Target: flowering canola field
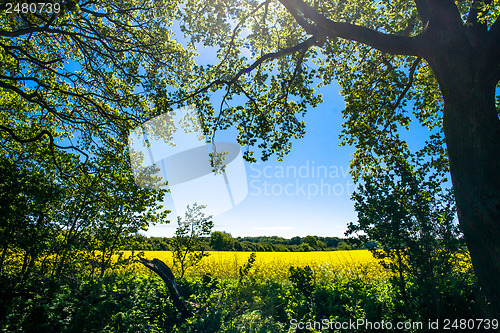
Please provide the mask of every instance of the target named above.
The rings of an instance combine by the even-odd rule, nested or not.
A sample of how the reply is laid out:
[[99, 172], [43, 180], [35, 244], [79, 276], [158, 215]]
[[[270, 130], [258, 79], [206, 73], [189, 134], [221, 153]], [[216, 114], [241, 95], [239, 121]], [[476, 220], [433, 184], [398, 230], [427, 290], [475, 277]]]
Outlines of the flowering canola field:
[[[310, 266], [317, 277], [327, 278], [332, 277], [343, 277], [376, 278], [390, 274], [385, 270], [381, 266], [368, 250], [357, 250], [353, 251], [333, 251], [311, 252], [258, 252], [250, 273], [265, 279], [288, 277], [290, 266], [299, 267]], [[217, 251], [209, 251], [209, 256], [203, 259], [198, 266], [187, 271], [187, 276], [193, 276], [209, 274], [221, 278], [237, 278], [239, 274], [239, 268], [247, 263], [251, 252]], [[169, 267], [173, 268], [172, 251], [144, 251], [144, 258], [151, 259], [157, 258], [166, 263]], [[146, 269], [141, 265], [135, 265], [136, 269]], [[174, 267], [174, 274], [177, 272]]]

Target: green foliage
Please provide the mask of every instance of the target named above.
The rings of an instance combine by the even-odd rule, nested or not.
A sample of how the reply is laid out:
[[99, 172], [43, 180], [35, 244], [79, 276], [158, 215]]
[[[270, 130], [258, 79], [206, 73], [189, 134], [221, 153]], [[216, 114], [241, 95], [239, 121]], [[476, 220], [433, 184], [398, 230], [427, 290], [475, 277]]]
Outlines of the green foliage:
[[304, 252], [308, 252], [312, 251], [312, 249], [309, 244], [305, 243], [304, 243], [300, 245], [300, 251]]
[[[352, 162], [353, 169], [369, 167], [377, 163], [372, 155], [390, 147], [406, 145], [403, 135], [413, 121], [417, 121], [430, 129], [441, 127], [443, 102], [436, 80], [428, 64], [414, 56], [398, 55], [397, 45], [390, 51], [379, 51], [372, 47], [375, 43], [370, 39], [354, 42], [360, 36], [349, 29], [325, 37], [324, 27], [306, 13], [307, 5], [301, 6], [299, 1], [272, 1], [250, 2], [227, 1], [223, 4], [204, 1], [187, 1], [185, 11], [180, 15], [181, 28], [191, 42], [216, 48], [217, 59], [207, 66], [195, 66], [195, 72], [199, 74], [196, 88], [186, 85], [171, 94], [170, 100], [181, 97], [198, 106], [210, 134], [233, 125], [238, 131], [237, 141], [242, 145], [250, 147], [245, 156], [249, 160], [255, 160], [254, 153], [260, 153], [263, 161], [275, 154], [281, 159], [291, 148], [292, 140], [304, 136], [305, 124], [302, 120], [303, 115], [321, 102], [322, 97], [315, 92], [316, 87], [338, 82], [346, 102], [343, 114], [346, 119], [342, 133], [343, 143], [357, 147]], [[348, 1], [304, 2], [330, 21], [350, 23], [403, 38], [418, 35], [427, 24], [413, 1]], [[492, 24], [498, 10], [498, 4], [495, 0], [483, 14], [489, 17], [488, 25]], [[212, 106], [208, 99], [216, 89], [224, 92], [223, 102]], [[460, 2], [457, 12], [465, 19], [472, 1]], [[236, 96], [244, 98], [246, 102], [239, 102]]]
[[[208, 237], [198, 237], [203, 242], [206, 249], [226, 251], [269, 252], [269, 251], [280, 252], [291, 252], [329, 250], [347, 250], [359, 248], [364, 248], [363, 244], [355, 245], [356, 239], [341, 239], [337, 237], [331, 237], [313, 236], [316, 240], [316, 248], [302, 246], [302, 238], [297, 236], [290, 239], [274, 236], [242, 237], [232, 238], [230, 234], [225, 232], [215, 231]], [[136, 234], [128, 238], [127, 243], [120, 247], [125, 250], [160, 251], [167, 251], [171, 250], [171, 238], [163, 237], [148, 237], [138, 234]]]
[[[123, 247], [130, 235], [144, 230], [151, 224], [164, 222], [168, 210], [161, 212], [159, 203], [166, 190], [151, 191], [137, 188], [128, 157], [127, 138], [128, 131], [168, 109], [150, 98], [165, 85], [176, 86], [189, 75], [178, 69], [191, 67], [193, 53], [175, 42], [168, 27], [173, 21], [177, 2], [157, 1], [153, 3], [104, 1], [81, 3], [70, 1], [61, 5], [61, 11], [54, 15], [44, 12], [6, 14], [4, 2], [0, 16], [0, 156], [3, 175], [0, 195], [13, 205], [2, 205], [2, 218], [0, 232], [0, 271], [14, 272], [23, 276], [34, 273], [45, 275], [75, 274], [79, 271], [91, 275], [103, 276], [113, 264], [112, 258], [118, 248]], [[19, 186], [4, 187], [10, 182]]]
[[249, 257], [247, 263], [246, 263], [241, 267], [239, 269], [239, 283], [241, 283], [244, 278], [247, 277], [256, 259], [256, 253], [254, 252], [252, 252]]
[[201, 211], [207, 206], [195, 204], [192, 207], [188, 206], [185, 215], [185, 221], [183, 221], [181, 217], [178, 217], [178, 227], [171, 241], [171, 245], [173, 250], [173, 260], [174, 266], [179, 272], [181, 279], [188, 269], [196, 267], [203, 258], [209, 255], [205, 250], [204, 242], [199, 239], [201, 237], [208, 236], [210, 233], [213, 226], [212, 216], [205, 217], [204, 213]]
[[[156, 212], [162, 206], [157, 203], [163, 196], [164, 190], [153, 191], [140, 189], [136, 186], [127, 164], [122, 161], [120, 157], [123, 153], [123, 145], [111, 152], [100, 148], [87, 163], [86, 168], [77, 168], [70, 177], [62, 176], [46, 147], [33, 145], [27, 147], [27, 151], [20, 151], [18, 145], [6, 143], [1, 150], [2, 187], [0, 194], [3, 198], [1, 205], [2, 214], [0, 220], [0, 242], [1, 248], [0, 271], [15, 272], [20, 275], [35, 273], [43, 275], [60, 274], [73, 274], [77, 271], [83, 271], [91, 275], [97, 274], [102, 276], [113, 264], [112, 258], [116, 251], [126, 243], [128, 236], [146, 229], [150, 223], [162, 222], [168, 211]], [[54, 152], [59, 161], [65, 161], [64, 170], [70, 170], [76, 165], [70, 153]], [[93, 169], [95, 173], [88, 170]]]
[[12, 257], [13, 251], [23, 252], [22, 266], [18, 266], [20, 275], [28, 275], [33, 270], [35, 263], [42, 255], [51, 250], [51, 239], [57, 235], [57, 230], [53, 219], [55, 210], [59, 202], [64, 196], [64, 190], [52, 174], [43, 174], [43, 169], [36, 165], [27, 163], [20, 158], [14, 160], [0, 157], [0, 172], [2, 176], [0, 184], [0, 245], [1, 249], [0, 266], [0, 272], [7, 266], [13, 267]]
[[217, 251], [229, 251], [233, 250], [234, 242], [234, 241], [230, 233], [218, 231], [215, 231], [211, 233], [210, 237], [209, 244], [211, 248]]
[[[206, 67], [196, 67], [206, 75], [200, 80], [202, 88], [184, 87], [172, 96], [184, 96], [199, 106], [210, 133], [233, 126], [238, 130], [237, 142], [247, 147], [246, 160], [255, 161], [254, 152], [259, 153], [264, 161], [274, 154], [280, 159], [290, 150], [293, 139], [302, 137], [306, 131], [300, 117], [321, 101], [321, 96], [316, 95], [315, 88], [338, 81], [346, 105], [342, 113], [345, 121], [341, 135], [342, 143], [356, 148], [351, 161], [351, 174], [356, 182], [364, 183], [366, 174], [376, 172], [377, 168], [395, 170], [394, 155], [406, 162], [410, 155], [410, 128], [423, 127], [429, 129], [429, 137], [417, 154], [425, 168], [437, 171], [437, 177], [428, 169], [426, 183], [435, 182], [436, 188], [416, 191], [407, 183], [388, 200], [373, 195], [380, 205], [371, 207], [373, 213], [388, 206], [396, 215], [400, 214], [402, 225], [391, 228], [386, 222], [371, 218], [369, 223], [382, 224], [375, 239], [408, 240], [401, 228], [414, 236], [419, 228], [425, 238], [430, 239], [433, 227], [448, 229], [448, 234], [454, 234], [448, 222], [454, 214], [453, 209], [443, 209], [440, 217], [431, 217], [436, 224], [423, 226], [427, 208], [437, 195], [433, 191], [442, 185], [443, 174], [450, 171], [444, 132], [453, 158], [454, 182], [460, 184], [461, 217], [470, 245], [489, 231], [496, 233], [485, 247], [470, 248], [476, 257], [487, 256], [487, 260], [474, 260], [485, 290], [491, 286], [491, 297], [498, 298], [498, 291], [488, 277], [499, 273], [494, 254], [499, 231], [489, 228], [498, 218], [498, 210], [489, 210], [480, 198], [486, 193], [498, 198], [498, 180], [494, 170], [498, 169], [497, 147], [489, 143], [498, 141], [498, 118], [494, 112], [494, 99], [498, 92], [498, 63], [479, 63], [472, 60], [479, 58], [497, 59], [497, 49], [480, 48], [481, 41], [491, 38], [493, 44], [498, 44], [499, 1], [299, 1], [224, 2], [225, 6], [207, 1], [189, 3], [182, 19], [182, 28], [191, 38], [191, 42], [216, 47], [218, 60]], [[208, 102], [208, 95], [220, 88], [225, 94], [218, 110]], [[411, 258], [420, 264], [429, 256], [429, 245], [422, 255], [415, 255]], [[414, 211], [408, 214], [392, 207], [399, 205]], [[484, 130], [476, 130], [466, 121], [474, 118], [473, 122]], [[466, 160], [471, 153], [477, 153], [474, 164]], [[449, 80], [457, 73], [467, 80]], [[401, 248], [401, 243], [388, 245], [382, 241], [383, 246]], [[447, 113], [448, 126], [443, 126], [443, 113]], [[246, 102], [233, 102], [239, 94]], [[386, 254], [401, 257], [398, 250]], [[251, 72], [252, 80], [245, 80], [245, 74]], [[309, 242], [302, 250], [314, 248]], [[466, 100], [470, 107], [463, 107]], [[363, 225], [360, 230], [371, 228]]]
[[307, 244], [312, 248], [317, 248], [317, 241], [315, 237], [310, 235], [305, 237], [302, 240], [303, 243]]
[[10, 286], [11, 290], [3, 293], [2, 316], [0, 323], [2, 330], [8, 332], [14, 331], [33, 332], [162, 332], [169, 328], [170, 322], [175, 321], [175, 309], [166, 297], [167, 291], [162, 282], [157, 279], [146, 276], [135, 275], [129, 276], [114, 274], [101, 279], [90, 280], [72, 279], [33, 279], [27, 284], [17, 284], [13, 281], [8, 279], [2, 279], [2, 287]]
[[310, 300], [312, 296], [312, 293], [314, 289], [314, 279], [313, 272], [309, 265], [302, 268], [298, 267], [293, 267], [293, 265], [290, 269], [290, 276], [289, 278], [293, 285], [297, 290], [300, 293], [308, 300]]
[[[365, 176], [353, 197], [358, 215], [358, 223], [349, 223], [348, 233], [363, 232], [362, 241], [372, 240], [382, 244], [381, 248], [371, 248], [372, 252], [376, 258], [381, 259], [381, 263], [394, 272], [394, 285], [398, 285], [398, 297], [407, 312], [413, 305], [414, 314], [424, 319], [441, 318], [447, 314], [443, 308], [447, 302], [443, 293], [446, 283], [453, 283], [454, 277], [453, 263], [461, 252], [459, 239], [460, 233], [456, 221], [453, 193], [440, 186], [444, 182], [443, 174], [432, 169], [431, 165], [418, 158], [412, 158], [413, 164], [399, 156], [395, 156], [386, 168]], [[424, 302], [430, 305], [424, 307]]]
[[[318, 321], [329, 319], [336, 321], [363, 319], [374, 321], [387, 321], [416, 320], [412, 303], [402, 308], [397, 297], [398, 285], [394, 285], [390, 280], [379, 276], [371, 276], [363, 269], [353, 272], [342, 271], [326, 272], [316, 271], [308, 267], [291, 267], [289, 279], [264, 279], [255, 271], [251, 278], [228, 280], [222, 280], [208, 276], [186, 277], [178, 280], [179, 290], [196, 315], [186, 321], [180, 321], [178, 312], [169, 299], [165, 284], [155, 274], [119, 273], [108, 274], [101, 278], [90, 279], [84, 276], [66, 277], [62, 276], [49, 278], [45, 277], [32, 278], [27, 282], [21, 281], [14, 275], [0, 275], [0, 330], [8, 332], [167, 332], [283, 332], [290, 328], [290, 319]], [[447, 280], [442, 292], [447, 301], [443, 309], [450, 318], [477, 318], [481, 316], [474, 303], [475, 293], [474, 277], [471, 271], [457, 271], [453, 279]], [[420, 307], [430, 307], [430, 303], [422, 303]]]
[[337, 247], [336, 248], [336, 249], [341, 250], [350, 250], [353, 248], [350, 245], [343, 241], [339, 242]]
[[[453, 259], [458, 247], [451, 193], [437, 193], [449, 168], [442, 128], [443, 98], [429, 63], [414, 56], [391, 55], [345, 39], [318, 35], [311, 18], [286, 1], [152, 1], [106, 1], [66, 2], [58, 15], [25, 13], [10, 15], [0, 12], [0, 210], [0, 268], [2, 288], [2, 329], [6, 331], [176, 331], [211, 332], [222, 331], [283, 331], [290, 317], [309, 318], [379, 316], [391, 319], [411, 318], [417, 313], [422, 319], [440, 311], [466, 317], [475, 315], [472, 305], [474, 286], [472, 274], [456, 273]], [[301, 119], [309, 109], [322, 101], [314, 88], [338, 80], [346, 102], [342, 143], [356, 146], [351, 165], [353, 177], [361, 186], [355, 196], [361, 223], [350, 231], [366, 231], [370, 238], [381, 242], [381, 257], [393, 259], [389, 266], [399, 273], [392, 282], [393, 291], [378, 291], [365, 281], [328, 281], [331, 286], [315, 284], [305, 268], [291, 273], [292, 287], [277, 281], [254, 281], [238, 286], [230, 281], [220, 284], [208, 279], [186, 283], [199, 288], [189, 296], [200, 301], [198, 316], [182, 326], [171, 315], [171, 304], [150, 290], [162, 290], [157, 281], [145, 282], [105, 276], [113, 267], [112, 255], [125, 246], [129, 236], [165, 219], [158, 204], [166, 191], [140, 190], [135, 184], [127, 156], [126, 137], [129, 130], [162, 113], [187, 103], [198, 106], [206, 135], [213, 137], [216, 131], [233, 126], [238, 130], [237, 141], [248, 148], [244, 158], [255, 162], [254, 150], [259, 150], [263, 161], [275, 154], [280, 159], [291, 150], [292, 140], [303, 137], [306, 125]], [[346, 1], [313, 2], [316, 9], [328, 19], [362, 26], [401, 37], [417, 35], [428, 22], [412, 1]], [[172, 246], [182, 275], [203, 257], [203, 244], [195, 232], [179, 220], [179, 233]], [[431, 130], [430, 138], [410, 166], [408, 144], [403, 136], [415, 121]], [[481, 6], [480, 21], [491, 27], [498, 18], [497, 0], [490, 2], [457, 1], [456, 11], [464, 21], [472, 4]], [[207, 66], [193, 65], [194, 46], [214, 46], [220, 63]], [[286, 246], [276, 239], [253, 243], [241, 241], [241, 250], [280, 251]], [[175, 41], [169, 28], [177, 20], [188, 41], [184, 48]], [[313, 250], [319, 242], [295, 240], [286, 250]], [[226, 90], [218, 111], [210, 104], [210, 96], [218, 89]], [[468, 33], [466, 39], [475, 44], [476, 27], [467, 23], [461, 30]], [[247, 100], [240, 105], [230, 103], [238, 94]], [[424, 303], [425, 292], [431, 295], [431, 305]], [[319, 317], [319, 300], [326, 304]], [[76, 282], [56, 280], [66, 276]], [[247, 69], [253, 79], [244, 79]]]
[[[37, 137], [44, 129], [47, 137], [51, 136], [57, 145], [58, 138], [65, 139], [77, 138], [77, 148], [93, 151], [98, 143], [105, 146], [114, 146], [119, 135], [165, 110], [163, 105], [158, 105], [150, 98], [153, 92], [160, 90], [166, 85], [176, 86], [189, 76], [192, 52], [184, 48], [173, 39], [169, 28], [178, 9], [177, 1], [156, 1], [148, 4], [137, 1], [104, 1], [63, 5], [59, 15], [25, 13], [7, 14], [3, 11], [0, 17], [0, 51], [1, 65], [0, 112], [2, 138], [14, 139], [19, 142]], [[64, 143], [55, 147], [65, 147]]]

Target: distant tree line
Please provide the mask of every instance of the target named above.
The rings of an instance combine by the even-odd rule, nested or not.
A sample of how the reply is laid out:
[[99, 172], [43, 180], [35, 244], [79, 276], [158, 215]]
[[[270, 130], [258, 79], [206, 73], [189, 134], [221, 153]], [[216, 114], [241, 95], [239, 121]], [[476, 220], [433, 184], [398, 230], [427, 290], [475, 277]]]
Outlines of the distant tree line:
[[[288, 239], [282, 237], [274, 236], [242, 237], [234, 237], [229, 233], [222, 231], [215, 231], [210, 234], [210, 237], [200, 237], [201, 242], [204, 246], [204, 250], [223, 251], [273, 252], [299, 252], [360, 249], [368, 249], [377, 245], [373, 242], [360, 243], [354, 239], [333, 237], [309, 236], [302, 237], [298, 236]], [[147, 251], [169, 251], [173, 250], [173, 239], [166, 237], [147, 237], [138, 233], [130, 241], [124, 249], [128, 250]]]

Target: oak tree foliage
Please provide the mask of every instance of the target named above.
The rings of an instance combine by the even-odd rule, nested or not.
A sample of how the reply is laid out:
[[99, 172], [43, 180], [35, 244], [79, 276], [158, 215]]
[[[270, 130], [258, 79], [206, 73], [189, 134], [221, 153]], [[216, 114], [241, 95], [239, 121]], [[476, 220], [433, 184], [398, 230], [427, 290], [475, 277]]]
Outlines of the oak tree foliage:
[[[34, 205], [10, 205], [2, 222], [2, 256], [10, 256], [23, 249], [27, 263], [40, 263], [35, 266], [43, 273], [59, 274], [77, 267], [68, 263], [90, 268], [90, 274], [103, 274], [110, 265], [112, 254], [129, 235], [145, 229], [152, 223], [165, 221], [165, 213], [158, 213], [164, 190], [151, 191], [138, 188], [135, 184], [127, 156], [127, 136], [130, 129], [163, 112], [152, 93], [167, 81], [172, 88], [190, 71], [192, 51], [186, 49], [171, 38], [172, 32], [168, 29], [178, 4], [166, 1], [86, 1], [60, 1], [60, 13], [38, 12], [6, 12], [7, 2], [0, 2], [0, 147], [3, 164], [9, 172], [2, 174], [2, 184], [18, 180], [20, 186], [9, 189], [18, 192], [16, 202], [22, 199], [23, 193], [32, 200], [38, 197], [51, 206], [43, 209]], [[21, 234], [16, 231], [23, 223], [31, 225], [38, 234]], [[27, 236], [39, 248], [35, 251], [23, 245]], [[59, 195], [45, 194], [51, 188], [56, 188]], [[14, 216], [24, 222], [20, 224], [9, 217]]]
[[[404, 137], [411, 124], [419, 124], [431, 130], [422, 152], [425, 161], [439, 172], [451, 172], [459, 219], [480, 285], [491, 303], [491, 315], [500, 317], [500, 289], [496, 280], [500, 273], [500, 156], [499, 151], [500, 131], [498, 87], [500, 76], [500, 25], [498, 0], [416, 0], [412, 1], [392, 0], [258, 0], [110, 1], [62, 1], [60, 14], [32, 13], [10, 15], [0, 12], [0, 133], [4, 155], [11, 160], [20, 152], [43, 150], [30, 155], [38, 163], [54, 162], [47, 170], [57, 169], [67, 179], [68, 173], [83, 208], [89, 197], [88, 189], [97, 187], [109, 159], [100, 149], [124, 154], [127, 131], [160, 114], [187, 104], [197, 106], [205, 132], [213, 141], [217, 132], [233, 126], [238, 130], [237, 141], [246, 148], [245, 159], [255, 161], [255, 150], [264, 160], [275, 154], [280, 159], [290, 151], [293, 140], [303, 136], [306, 128], [302, 116], [323, 99], [315, 91], [316, 86], [338, 81], [345, 101], [342, 142], [356, 148], [351, 164], [354, 180], [359, 181], [376, 166], [386, 167], [395, 151], [410, 151]], [[196, 49], [206, 46], [216, 51], [217, 61], [209, 65], [196, 65], [193, 61]], [[92, 210], [73, 211], [76, 218], [94, 218], [102, 212], [95, 206]], [[184, 47], [175, 41], [170, 28], [174, 25], [185, 35]], [[119, 157], [112, 166], [121, 171], [125, 164]], [[218, 90], [223, 96], [215, 104], [211, 98]], [[244, 102], [233, 102], [237, 96], [244, 97]], [[131, 188], [125, 180], [123, 193]], [[144, 195], [159, 195], [145, 191]]]
[[[238, 129], [237, 141], [246, 148], [245, 159], [255, 161], [256, 150], [264, 160], [275, 154], [280, 160], [290, 150], [293, 139], [302, 137], [305, 132], [304, 113], [321, 102], [321, 97], [315, 93], [315, 87], [338, 81], [347, 106], [342, 111], [345, 122], [341, 135], [342, 143], [356, 147], [351, 164], [354, 180], [359, 181], [376, 166], [385, 167], [393, 151], [410, 149], [405, 139], [411, 126], [422, 126], [429, 129], [429, 137], [422, 152], [436, 170], [451, 172], [460, 226], [464, 234], [480, 286], [491, 303], [490, 315], [499, 317], [500, 291], [494, 277], [500, 275], [500, 156], [499, 151], [500, 131], [498, 85], [500, 77], [500, 35], [499, 2], [495, 0], [444, 1], [426, 0], [402, 1], [339, 0], [335, 1], [274, 0], [254, 1], [219, 0], [185, 1], [179, 26], [192, 43], [216, 48], [218, 60], [207, 66], [194, 66], [194, 72], [200, 75], [195, 83], [165, 95], [166, 100], [184, 100], [199, 107], [207, 131], [214, 137], [218, 131], [234, 126]], [[216, 90], [223, 94], [213, 105], [209, 98]], [[237, 95], [245, 99], [234, 102]]]

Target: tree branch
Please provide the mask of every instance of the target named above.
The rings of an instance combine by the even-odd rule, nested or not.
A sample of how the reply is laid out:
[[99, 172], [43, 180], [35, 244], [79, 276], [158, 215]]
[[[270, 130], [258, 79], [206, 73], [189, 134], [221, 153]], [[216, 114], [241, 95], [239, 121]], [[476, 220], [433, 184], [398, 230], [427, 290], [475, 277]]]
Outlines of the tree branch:
[[231, 39], [227, 48], [228, 49], [223, 59], [219, 64], [217, 67], [216, 72], [217, 72], [225, 61], [226, 61], [230, 54], [231, 49], [234, 45], [234, 43], [237, 33], [241, 26], [245, 23], [248, 18], [252, 16], [259, 10], [261, 9], [264, 5], [266, 9], [266, 13], [264, 15], [264, 20], [267, 14], [267, 5], [269, 4], [270, 0], [266, 0], [266, 1], [260, 4], [251, 12], [245, 17], [242, 20], [241, 19], [233, 30], [233, 35], [232, 33]]
[[500, 43], [500, 17], [498, 17], [491, 27], [489, 33], [493, 44], [498, 46]]
[[193, 313], [188, 309], [186, 305], [182, 299], [179, 291], [177, 285], [175, 278], [170, 269], [165, 263], [158, 259], [148, 260], [143, 258], [139, 258], [142, 264], [153, 271], [160, 276], [166, 285], [170, 293], [173, 303], [176, 307], [181, 313], [182, 318], [185, 319], [193, 316]]
[[268, 60], [273, 60], [281, 57], [288, 54], [307, 49], [312, 46], [316, 44], [317, 40], [317, 36], [313, 36], [302, 42], [292, 47], [283, 49], [279, 51], [271, 53], [268, 53], [262, 56], [253, 63], [250, 67], [242, 69], [227, 83], [232, 84], [235, 82], [243, 75], [248, 71], [250, 71], [254, 69], [263, 63]]
[[224, 84], [230, 86], [236, 83], [241, 76], [250, 71], [254, 69], [266, 61], [276, 59], [285, 55], [299, 51], [304, 50], [316, 44], [316, 37], [313, 36], [302, 42], [292, 47], [283, 49], [279, 51], [265, 54], [255, 61], [250, 67], [244, 68], [240, 70], [229, 80], [218, 79], [213, 81], [205, 87], [199, 89], [185, 97], [181, 99], [173, 101], [170, 101], [170, 103], [181, 103], [197, 95], [208, 91], [211, 87]]
[[53, 135], [47, 130], [41, 130], [36, 136], [26, 139], [21, 138], [15, 134], [13, 130], [3, 125], [0, 125], [0, 129], [6, 132], [10, 135], [12, 139], [21, 144], [35, 142], [41, 140], [45, 134], [49, 139], [49, 145], [52, 157], [55, 165], [61, 174], [65, 174], [58, 163], [56, 159], [55, 154], [53, 147], [56, 147], [60, 149], [73, 149], [77, 151], [85, 157], [85, 162], [81, 165], [85, 165], [89, 159], [89, 155], [84, 152], [78, 148], [74, 146], [61, 146], [55, 143]]
[[299, 25], [309, 34], [313, 35], [317, 32], [315, 26], [307, 22], [300, 14], [298, 8], [288, 1], [280, 1], [294, 18]]
[[487, 13], [479, 7], [483, 4], [487, 5], [491, 4], [492, 0], [474, 0], [471, 5], [468, 15], [467, 21], [466, 24], [471, 27], [485, 31], [487, 30], [487, 25], [484, 21], [484, 23], [480, 23], [478, 19], [479, 15], [481, 14], [483, 15]]
[[433, 26], [437, 26], [441, 28], [452, 29], [452, 28], [459, 29], [463, 28], [463, 23], [461, 15], [457, 6], [454, 0], [425, 0], [427, 7], [429, 11], [429, 23]]
[[[291, 14], [296, 18], [299, 13], [293, 13], [294, 10], [300, 11], [305, 19], [309, 19], [315, 23], [315, 31], [322, 35], [334, 38], [338, 37], [362, 43], [372, 47], [383, 52], [393, 54], [419, 56], [416, 40], [417, 37], [409, 37], [387, 34], [368, 28], [344, 22], [335, 22], [328, 19], [310, 6], [301, 0], [279, 0], [288, 10], [292, 10]], [[305, 24], [303, 19], [299, 19], [298, 23]], [[311, 30], [312, 28], [306, 28]]]
[[428, 5], [427, 0], [414, 0], [421, 21], [424, 29], [427, 27], [430, 21], [430, 9]]
[[409, 80], [403, 91], [398, 98], [396, 102], [396, 103], [391, 106], [392, 111], [395, 111], [413, 84], [414, 80], [414, 74], [418, 65], [420, 62], [422, 58], [418, 57], [413, 63], [410, 69], [409, 74]]
[[[242, 74], [255, 68], [268, 59], [274, 59], [280, 57], [285, 54], [301, 51], [292, 76], [288, 81], [286, 85], [286, 90], [277, 100], [283, 99], [286, 103], [288, 97], [290, 85], [292, 84], [298, 73], [306, 53], [309, 47], [315, 44], [315, 38], [312, 37], [292, 48], [283, 49], [278, 52], [266, 54], [253, 63], [251, 67], [240, 70], [237, 75], [227, 82], [227, 91], [220, 104], [219, 113], [213, 135], [211, 140], [214, 142], [215, 138], [215, 131], [224, 113], [223, 106], [230, 92], [231, 85], [234, 85], [238, 87], [252, 103], [257, 109], [257, 104], [253, 98], [240, 86], [235, 83]], [[281, 51], [285, 52], [280, 54]]]

